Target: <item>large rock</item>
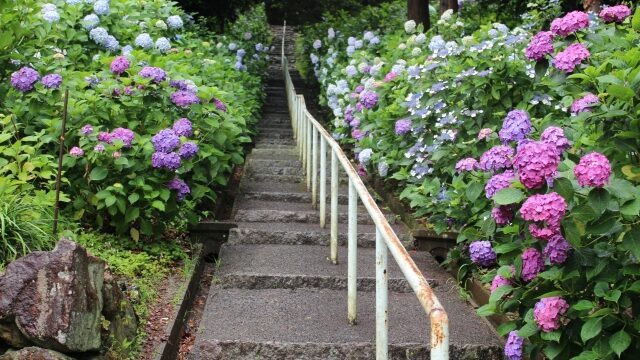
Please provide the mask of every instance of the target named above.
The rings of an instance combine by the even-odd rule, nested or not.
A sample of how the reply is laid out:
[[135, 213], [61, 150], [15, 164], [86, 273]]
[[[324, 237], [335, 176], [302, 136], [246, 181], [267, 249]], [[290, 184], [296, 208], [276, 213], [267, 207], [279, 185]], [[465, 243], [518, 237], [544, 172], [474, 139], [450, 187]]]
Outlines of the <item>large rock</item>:
[[[0, 343], [3, 342], [11, 347], [16, 348], [21, 348], [29, 346], [33, 344], [22, 334], [20, 330], [17, 326], [13, 318], [8, 318], [6, 319], [0, 320]], [[2, 352], [0, 349], [0, 353]]]
[[35, 347], [28, 347], [15, 351], [9, 351], [3, 355], [0, 355], [0, 360], [72, 360], [74, 359], [58, 352], [51, 350]]
[[138, 322], [133, 306], [122, 291], [117, 281], [109, 271], [106, 271], [104, 276], [103, 297], [104, 306], [102, 312], [103, 315], [109, 322], [108, 332], [104, 333], [104, 341], [107, 346], [113, 343], [122, 343], [126, 341], [132, 341], [136, 337]]
[[101, 345], [101, 326], [103, 302], [102, 294], [104, 270], [105, 263], [98, 258], [88, 255], [86, 251], [75, 243], [63, 238], [52, 252], [36, 252], [12, 262], [0, 277], [0, 320], [13, 319], [22, 334], [30, 341], [42, 347], [63, 352], [81, 352], [98, 350]]

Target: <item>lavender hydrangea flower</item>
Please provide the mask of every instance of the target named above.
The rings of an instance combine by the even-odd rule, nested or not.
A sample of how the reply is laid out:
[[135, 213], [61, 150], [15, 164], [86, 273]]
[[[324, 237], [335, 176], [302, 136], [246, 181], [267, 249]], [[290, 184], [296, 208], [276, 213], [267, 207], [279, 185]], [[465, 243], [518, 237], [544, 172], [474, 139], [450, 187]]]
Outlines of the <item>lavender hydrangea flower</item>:
[[374, 91], [366, 90], [367, 91], [363, 91], [360, 95], [361, 102], [365, 108], [370, 109], [371, 109], [377, 105], [378, 101], [378, 95]]
[[214, 98], [213, 101], [215, 105], [217, 110], [224, 112], [227, 112], [227, 108], [225, 104], [220, 100], [218, 98]]
[[61, 75], [57, 74], [47, 74], [49, 75], [45, 75], [42, 79], [42, 83], [45, 88], [52, 89], [58, 89], [61, 85], [63, 81], [63, 79]]
[[389, 167], [388, 163], [386, 161], [382, 161], [377, 165], [379, 175], [382, 177], [386, 177], [388, 173]]
[[566, 260], [571, 249], [571, 246], [561, 234], [556, 234], [548, 240], [546, 247], [544, 249], [543, 253], [546, 258], [549, 259], [550, 263], [558, 265], [563, 264]]
[[135, 38], [134, 43], [135, 45], [144, 49], [150, 49], [153, 45], [154, 44], [152, 39], [148, 33], [143, 33], [141, 34], [140, 34]]
[[411, 129], [412, 123], [410, 119], [400, 119], [395, 122], [395, 131], [396, 135], [402, 135], [407, 133], [411, 131]]
[[619, 4], [621, 5], [612, 6], [605, 8], [599, 12], [599, 16], [605, 23], [616, 22], [620, 23], [624, 21], [624, 20], [631, 15], [631, 9], [627, 6], [623, 4]]
[[95, 145], [93, 150], [95, 151], [93, 152], [101, 153], [105, 151], [105, 147], [104, 144], [100, 143], [100, 144]]
[[474, 171], [479, 169], [479, 164], [477, 160], [469, 157], [470, 158], [465, 158], [458, 161], [455, 166], [455, 169], [458, 173]]
[[135, 133], [131, 130], [126, 128], [122, 128], [120, 127], [113, 130], [110, 135], [111, 135], [111, 142], [114, 140], [121, 140], [123, 144], [124, 147], [127, 148], [131, 147], [132, 143], [135, 138]]
[[46, 11], [43, 7], [43, 11], [41, 13], [44, 20], [50, 23], [52, 23], [56, 22], [60, 20], [60, 16], [57, 10], [58, 9], [51, 10], [53, 11]]
[[508, 285], [512, 285], [512, 281], [499, 275], [496, 275], [492, 281], [490, 288], [490, 290], [492, 293], [498, 288], [501, 286]]
[[469, 245], [469, 249], [470, 255], [472, 262], [484, 267], [488, 267], [495, 264], [497, 257], [496, 253], [493, 251], [492, 246], [490, 241], [474, 241]]
[[178, 153], [181, 159], [189, 159], [195, 156], [199, 150], [198, 145], [192, 142], [185, 142], [181, 147]]
[[159, 52], [164, 53], [168, 51], [171, 47], [170, 41], [165, 37], [161, 37], [157, 39], [155, 43], [155, 47]]
[[536, 303], [534, 307], [534, 319], [540, 329], [544, 332], [551, 332], [560, 328], [561, 324], [561, 317], [569, 310], [569, 304], [561, 297], [558, 296], [554, 297], [543, 298]]
[[373, 150], [369, 148], [363, 150], [358, 153], [358, 159], [359, 163], [363, 165], [367, 165], [368, 164], [373, 153]]
[[524, 341], [524, 338], [518, 336], [518, 331], [511, 331], [508, 336], [507, 340], [505, 344], [504, 353], [507, 360], [522, 360], [522, 353]]
[[541, 31], [532, 37], [531, 41], [525, 50], [525, 55], [528, 59], [538, 61], [544, 58], [548, 54], [553, 53], [553, 33], [549, 31]]
[[72, 147], [69, 152], [70, 155], [74, 157], [81, 157], [84, 155], [84, 151], [80, 148], [76, 146], [77, 147]]
[[155, 152], [152, 156], [152, 167], [157, 168], [164, 168], [173, 171], [177, 170], [181, 164], [181, 160], [178, 154], [171, 152], [172, 153]]
[[489, 128], [484, 128], [480, 130], [477, 137], [478, 140], [483, 140], [488, 138], [493, 132], [493, 130]]
[[116, 52], [120, 49], [120, 45], [118, 41], [114, 36], [110, 35], [107, 38], [105, 45], [104, 43], [105, 48], [111, 52]]
[[566, 48], [565, 50], [558, 53], [555, 57], [553, 61], [553, 65], [558, 69], [567, 73], [570, 73], [574, 71], [575, 67], [581, 63], [585, 60], [590, 57], [590, 53], [584, 45], [580, 43], [574, 43]]
[[88, 124], [86, 124], [81, 128], [80, 133], [85, 136], [92, 134], [94, 130], [92, 126]]
[[100, 15], [108, 15], [110, 10], [110, 5], [108, 0], [99, 0], [95, 1], [93, 9], [94, 9], [95, 14]]
[[108, 37], [109, 35], [106, 29], [105, 29], [101, 27], [96, 27], [91, 30], [90, 29], [89, 35], [92, 40], [97, 44], [103, 46], [107, 44]]
[[528, 189], [535, 189], [540, 187], [545, 183], [550, 184], [553, 180], [557, 173], [557, 168], [560, 162], [560, 158], [555, 145], [548, 143], [531, 141], [520, 146], [514, 160], [514, 166], [517, 171], [521, 183]]
[[544, 268], [544, 262], [542, 256], [538, 250], [534, 248], [527, 248], [521, 256], [522, 264], [522, 279], [527, 282], [533, 280]]
[[365, 136], [365, 133], [362, 131], [358, 129], [354, 129], [351, 133], [351, 135], [354, 139], [359, 141], [360, 140]]
[[145, 66], [140, 70], [139, 75], [145, 78], [152, 78], [155, 83], [159, 83], [165, 80], [166, 78], [166, 74], [164, 70], [160, 68], [156, 67]]
[[100, 21], [99, 17], [95, 14], [92, 13], [84, 17], [82, 21], [83, 27], [87, 30], [91, 30], [95, 28], [100, 22]]
[[37, 71], [29, 67], [23, 67], [17, 71], [12, 73], [11, 78], [11, 83], [14, 88], [22, 92], [27, 92], [33, 89], [35, 84], [39, 79], [40, 77]]
[[169, 27], [170, 28], [175, 30], [183, 27], [183, 22], [180, 16], [176, 15], [172, 15], [167, 18], [167, 22], [166, 22]]
[[540, 137], [540, 141], [542, 142], [551, 144], [555, 146], [557, 152], [560, 154], [564, 151], [570, 147], [569, 142], [565, 136], [562, 128], [552, 126], [547, 128], [543, 132]]
[[568, 13], [563, 17], [554, 19], [551, 24], [550, 28], [552, 33], [555, 35], [566, 36], [581, 29], [587, 28], [589, 25], [589, 17], [587, 13], [580, 11], [573, 11]]
[[167, 185], [167, 188], [171, 190], [175, 190], [177, 192], [176, 197], [178, 202], [182, 202], [188, 193], [189, 195], [191, 191], [188, 185], [183, 180], [176, 177], [176, 178], [172, 179]]
[[532, 131], [531, 122], [528, 113], [525, 111], [516, 109], [509, 112], [503, 122], [503, 126], [499, 132], [499, 136], [503, 143], [514, 141], [518, 142], [526, 138], [526, 136]]
[[481, 156], [479, 164], [480, 164], [480, 169], [484, 171], [496, 171], [502, 169], [510, 168], [512, 165], [512, 159], [514, 155], [514, 150], [510, 147], [502, 145], [492, 147]]
[[574, 101], [571, 106], [571, 113], [576, 114], [587, 111], [591, 111], [591, 107], [599, 103], [599, 96], [589, 93], [584, 96]]
[[112, 136], [110, 133], [106, 132], [99, 132], [97, 136], [98, 141], [101, 141], [106, 143], [111, 144], [112, 140]]
[[192, 135], [193, 131], [192, 130], [192, 124], [190, 120], [186, 118], [181, 118], [174, 123], [172, 128], [176, 135], [188, 137]]
[[197, 95], [191, 92], [179, 90], [171, 94], [171, 99], [174, 104], [180, 107], [186, 107], [201, 102]]
[[129, 68], [130, 64], [129, 60], [124, 56], [116, 56], [110, 65], [110, 69], [112, 73], [120, 75], [124, 72]]
[[156, 152], [168, 153], [180, 146], [180, 139], [173, 129], [164, 129], [154, 135], [151, 140], [153, 145]]
[[312, 45], [315, 50], [316, 48], [316, 50], [321, 48], [322, 46], [322, 44], [321, 40], [317, 39], [313, 42], [313, 44]]
[[492, 209], [492, 213], [491, 214], [493, 218], [497, 225], [505, 225], [511, 222], [513, 218], [513, 206], [504, 205], [503, 206], [499, 206]]
[[508, 170], [503, 173], [492, 176], [485, 186], [486, 198], [490, 199], [499, 191], [510, 186], [516, 176], [512, 170]]
[[580, 186], [584, 187], [588, 186], [593, 187], [603, 187], [608, 183], [611, 175], [611, 166], [609, 161], [606, 156], [596, 152], [594, 152], [581, 157], [579, 164], [574, 167], [574, 173]]

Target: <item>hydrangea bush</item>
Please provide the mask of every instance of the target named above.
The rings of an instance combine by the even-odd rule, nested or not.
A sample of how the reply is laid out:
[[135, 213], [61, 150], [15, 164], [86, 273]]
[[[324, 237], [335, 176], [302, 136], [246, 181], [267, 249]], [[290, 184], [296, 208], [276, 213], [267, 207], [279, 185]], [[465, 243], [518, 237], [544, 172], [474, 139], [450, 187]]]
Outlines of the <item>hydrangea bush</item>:
[[[297, 44], [302, 70], [320, 84], [320, 101], [331, 110], [330, 124], [335, 138], [353, 150], [360, 174], [382, 177], [408, 201], [419, 221], [436, 231], [458, 231], [457, 246], [450, 251], [446, 264], [457, 267], [461, 282], [471, 278], [482, 281], [491, 293], [490, 302], [478, 310], [481, 315], [506, 314], [509, 320], [498, 329], [507, 339], [504, 355], [510, 359], [543, 356], [552, 359], [635, 359], [640, 351], [640, 264], [640, 234], [636, 225], [640, 215], [639, 134], [636, 124], [640, 113], [640, 11], [621, 5], [604, 8], [598, 15], [581, 12], [558, 13], [559, 6], [548, 6], [542, 15], [538, 1], [534, 11], [522, 16], [522, 25], [511, 29], [500, 23], [479, 24], [465, 19], [464, 4], [460, 14], [444, 14], [427, 34], [412, 21], [371, 28], [364, 18], [330, 20], [315, 26]], [[382, 7], [371, 18], [388, 15]], [[377, 40], [370, 43], [371, 31]]]

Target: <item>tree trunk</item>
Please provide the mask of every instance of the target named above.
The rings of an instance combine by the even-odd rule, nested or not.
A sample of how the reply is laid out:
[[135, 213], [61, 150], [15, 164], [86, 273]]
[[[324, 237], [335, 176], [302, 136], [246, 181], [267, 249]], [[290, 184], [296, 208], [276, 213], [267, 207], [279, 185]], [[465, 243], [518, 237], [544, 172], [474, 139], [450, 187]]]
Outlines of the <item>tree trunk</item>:
[[408, 10], [408, 20], [414, 20], [418, 24], [422, 24], [425, 31], [430, 28], [429, 7], [429, 0], [408, 0], [407, 6]]
[[[440, 15], [442, 15], [446, 10], [451, 9], [452, 9], [456, 14], [458, 10], [459, 9], [457, 0], [440, 0]], [[589, 0], [584, 0], [587, 1]]]
[[592, 11], [598, 13], [599, 13], [601, 6], [601, 0], [583, 0], [583, 7], [585, 11]]

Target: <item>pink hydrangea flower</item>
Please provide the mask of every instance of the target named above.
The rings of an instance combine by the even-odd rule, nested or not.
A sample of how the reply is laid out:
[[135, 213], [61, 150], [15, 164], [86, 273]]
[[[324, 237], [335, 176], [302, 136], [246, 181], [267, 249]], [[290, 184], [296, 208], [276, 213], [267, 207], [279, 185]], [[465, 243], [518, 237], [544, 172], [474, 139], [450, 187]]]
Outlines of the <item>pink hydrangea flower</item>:
[[604, 9], [599, 13], [599, 17], [606, 23], [615, 22], [621, 23], [628, 17], [631, 15], [631, 9], [627, 6], [623, 4], [614, 6], [608, 7]]
[[533, 195], [527, 199], [525, 201], [520, 209], [520, 213], [523, 219], [527, 221], [542, 223], [547, 227], [550, 232], [543, 232], [541, 228], [537, 227], [530, 227], [530, 231], [532, 231], [532, 235], [538, 238], [548, 238], [552, 235], [559, 233], [560, 229], [560, 223], [566, 212], [566, 202], [560, 195], [555, 192], [545, 194], [539, 194]]
[[479, 165], [477, 160], [473, 158], [465, 158], [463, 159], [458, 161], [455, 166], [456, 172], [460, 173], [463, 172], [467, 172], [477, 170], [479, 169]]
[[493, 130], [488, 128], [484, 128], [480, 130], [477, 137], [479, 140], [483, 140], [488, 138], [493, 132]]
[[491, 214], [497, 225], [505, 225], [512, 221], [514, 213], [513, 212], [513, 206], [504, 205], [503, 206], [499, 206], [492, 209], [492, 213]]
[[72, 147], [69, 152], [70, 155], [74, 157], [81, 157], [84, 155], [84, 151], [80, 148], [76, 146], [77, 147]]
[[399, 74], [395, 72], [391, 71], [393, 72], [389, 72], [384, 78], [384, 82], [390, 82], [397, 78], [397, 77]]
[[129, 60], [124, 56], [118, 56], [111, 62], [110, 66], [110, 70], [115, 74], [121, 75], [119, 74], [121, 74], [129, 68], [130, 64]]
[[575, 166], [574, 173], [580, 186], [603, 187], [608, 183], [611, 175], [611, 166], [609, 160], [603, 155], [597, 152], [593, 152], [582, 157], [578, 165]]
[[490, 290], [492, 293], [499, 287], [505, 285], [512, 285], [512, 281], [499, 275], [496, 275], [492, 281], [490, 288]]
[[530, 42], [525, 50], [525, 55], [528, 59], [538, 61], [544, 58], [548, 54], [553, 53], [553, 40], [554, 34], [549, 31], [542, 31], [535, 34], [532, 38]]
[[502, 169], [509, 168], [513, 166], [512, 159], [514, 154], [514, 150], [510, 146], [498, 145], [490, 149], [483, 154], [480, 159], [480, 168], [484, 171], [494, 171]]
[[553, 61], [553, 65], [559, 70], [569, 73], [574, 71], [575, 67], [590, 57], [590, 53], [586, 47], [580, 43], [574, 43], [556, 55]]
[[555, 145], [548, 143], [531, 141], [520, 146], [514, 160], [514, 166], [517, 171], [520, 181], [527, 189], [535, 189], [540, 187], [546, 183], [550, 184], [553, 180], [557, 173], [557, 168], [560, 162], [560, 158]]
[[563, 17], [554, 19], [551, 24], [550, 28], [552, 33], [555, 35], [566, 36], [581, 29], [587, 28], [589, 25], [589, 17], [587, 13], [580, 11], [573, 11], [568, 13]]
[[565, 136], [562, 128], [552, 126], [545, 129], [541, 135], [540, 140], [542, 142], [552, 144], [555, 148], [559, 155], [565, 150], [569, 148], [570, 146], [569, 142]]
[[587, 111], [591, 111], [591, 107], [599, 103], [599, 96], [589, 93], [581, 98], [577, 99], [572, 103], [571, 108], [571, 113], [576, 114]]
[[561, 297], [555, 296], [557, 297], [552, 297], [544, 298], [537, 302], [534, 307], [534, 319], [540, 329], [544, 332], [551, 332], [560, 328], [561, 324], [561, 317], [569, 310], [569, 304]]
[[544, 269], [544, 262], [541, 253], [537, 249], [533, 248], [527, 248], [521, 256], [522, 262], [522, 279], [527, 282], [533, 280], [537, 275], [540, 272]]

